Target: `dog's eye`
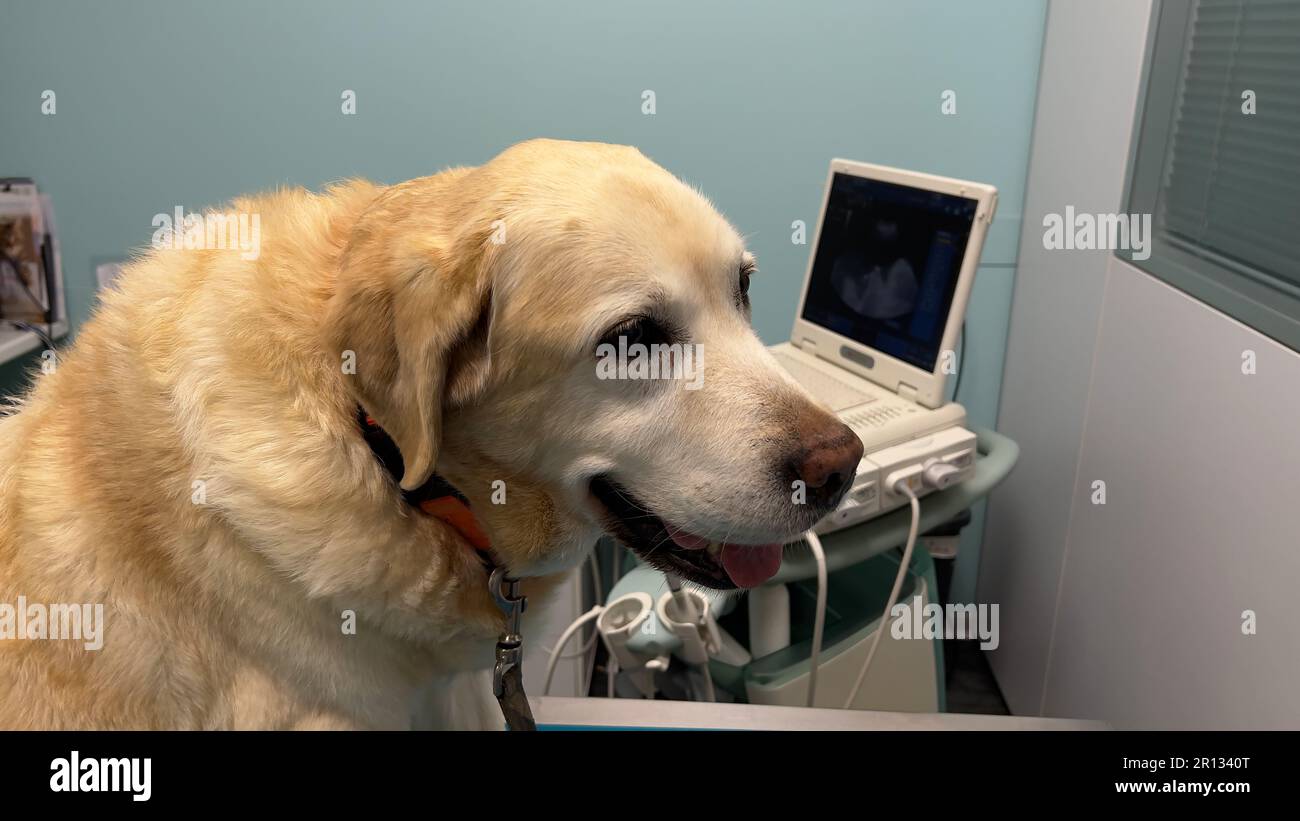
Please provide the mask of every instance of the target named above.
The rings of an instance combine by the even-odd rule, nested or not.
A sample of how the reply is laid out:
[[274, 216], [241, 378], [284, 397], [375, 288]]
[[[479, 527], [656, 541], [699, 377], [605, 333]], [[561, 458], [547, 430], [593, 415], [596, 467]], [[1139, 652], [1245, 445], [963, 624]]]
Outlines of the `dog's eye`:
[[637, 344], [647, 345], [662, 344], [672, 344], [671, 333], [652, 317], [632, 317], [621, 322], [609, 330], [600, 340], [600, 345], [610, 344], [617, 350], [621, 337], [625, 346]]
[[751, 276], [757, 271], [755, 259], [747, 252], [743, 258], [739, 269], [738, 292], [738, 296], [737, 300], [742, 308], [747, 308], [749, 303], [748, 296]]

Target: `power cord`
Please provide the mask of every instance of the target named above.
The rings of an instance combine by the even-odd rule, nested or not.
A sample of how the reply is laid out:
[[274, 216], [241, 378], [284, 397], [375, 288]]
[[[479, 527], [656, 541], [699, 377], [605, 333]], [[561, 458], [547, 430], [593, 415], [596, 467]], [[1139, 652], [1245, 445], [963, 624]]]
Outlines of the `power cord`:
[[817, 534], [811, 529], [804, 534], [804, 538], [813, 553], [817, 567], [817, 588], [816, 607], [812, 643], [809, 659], [810, 667], [806, 706], [814, 707], [821, 650], [823, 642], [828, 590], [828, 573], [824, 549]]
[[[588, 693], [594, 676], [595, 650], [600, 633], [593, 627], [590, 637], [575, 652], [566, 654], [561, 653], [562, 647], [572, 637], [566, 632], [553, 650], [548, 651], [556, 661], [583, 658], [581, 676], [586, 682], [584, 693]], [[598, 561], [593, 552], [589, 562], [596, 601], [601, 601], [605, 598]], [[586, 613], [576, 621], [577, 628], [585, 623]], [[548, 690], [550, 679], [548, 675]]]
[[920, 517], [920, 504], [912, 485], [915, 479], [923, 486], [935, 490], [947, 489], [959, 480], [961, 472], [959, 468], [935, 458], [920, 466], [912, 466], [892, 473], [886, 479], [886, 485], [893, 493], [908, 496], [911, 512], [911, 520], [906, 546], [900, 561], [900, 566], [869, 651], [849, 696], [844, 705], [845, 710], [850, 708], [857, 697], [865, 680], [883, 635], [889, 625], [890, 615], [896, 603], [909, 567], [918, 536]]
[[[584, 661], [585, 670], [583, 696], [590, 695], [595, 672], [595, 665], [598, 652], [597, 640], [599, 632], [593, 623], [588, 653]], [[593, 550], [589, 557], [589, 561], [596, 603], [606, 602], [606, 598], [597, 550]]]
[[[591, 651], [595, 643], [599, 637], [599, 633], [593, 632], [590, 638], [576, 650], [572, 652], [563, 654], [559, 656], [559, 660], [585, 659]], [[547, 651], [549, 655], [550, 650], [548, 647]]]
[[[589, 665], [594, 665], [594, 649], [600, 633], [593, 628], [590, 638], [574, 652], [560, 655], [559, 660], [568, 660], [578, 658], [584, 658], [584, 670]], [[593, 583], [595, 587], [595, 597], [597, 602], [603, 601], [605, 597], [600, 579], [599, 566], [594, 554], [591, 558]]]
[[911, 560], [918, 534], [920, 515], [919, 499], [908, 483], [910, 477], [904, 476], [894, 479], [895, 474], [889, 483], [893, 492], [903, 494], [908, 497], [911, 509], [911, 521], [907, 541], [893, 586], [879, 622], [873, 641], [849, 696], [843, 706], [845, 710], [851, 708], [859, 693], [869, 671], [882, 637], [888, 626], [890, 614], [896, 603]]
[[563, 648], [584, 624], [600, 616], [604, 609], [602, 605], [596, 605], [569, 625], [561, 635], [555, 646], [552, 650], [548, 661], [543, 691], [543, 695], [548, 695], [552, 684], [554, 674]]
[[[960, 478], [960, 469], [936, 458], [921, 466], [914, 466], [894, 472], [887, 477], [886, 484], [894, 493], [907, 496], [911, 507], [911, 521], [908, 537], [897, 574], [873, 641], [850, 695], [843, 707], [848, 710], [856, 699], [865, 680], [888, 622], [890, 614], [896, 603], [913, 554], [918, 535], [920, 516], [920, 503], [910, 483], [916, 479], [933, 490], [941, 490], [952, 486]], [[810, 707], [814, 706], [824, 631], [828, 586], [825, 552], [818, 536], [812, 529], [803, 535], [814, 556], [817, 566], [817, 597], [812, 641], [809, 658], [810, 669], [806, 704]]]

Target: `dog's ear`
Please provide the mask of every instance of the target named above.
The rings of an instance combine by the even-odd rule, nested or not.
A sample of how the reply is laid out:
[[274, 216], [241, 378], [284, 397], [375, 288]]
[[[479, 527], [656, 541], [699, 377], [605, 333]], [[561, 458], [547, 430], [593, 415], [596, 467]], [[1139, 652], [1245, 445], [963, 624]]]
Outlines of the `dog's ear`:
[[[441, 437], [443, 409], [468, 402], [486, 383], [489, 366], [488, 334], [491, 322], [492, 304], [486, 256], [486, 233], [475, 231], [439, 236], [436, 219], [417, 219], [391, 198], [383, 198], [358, 221], [341, 261], [336, 290], [330, 300], [325, 321], [325, 336], [357, 401], [391, 437], [401, 452], [405, 469], [400, 484], [405, 491], [420, 487], [434, 471]], [[407, 202], [404, 207], [426, 207], [428, 202]]]

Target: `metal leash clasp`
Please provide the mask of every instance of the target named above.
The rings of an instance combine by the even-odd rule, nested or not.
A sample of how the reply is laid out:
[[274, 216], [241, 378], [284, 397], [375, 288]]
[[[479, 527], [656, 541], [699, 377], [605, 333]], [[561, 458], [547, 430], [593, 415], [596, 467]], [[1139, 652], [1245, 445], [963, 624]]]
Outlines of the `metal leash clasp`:
[[522, 663], [521, 617], [526, 608], [526, 597], [519, 593], [520, 580], [507, 577], [505, 569], [498, 567], [492, 571], [489, 582], [490, 592], [506, 618], [505, 630], [497, 642], [493, 680], [493, 691], [498, 700], [504, 696], [504, 677], [514, 667]]
[[523, 684], [521, 618], [526, 608], [526, 597], [519, 593], [520, 580], [508, 577], [503, 568], [498, 567], [492, 571], [489, 581], [489, 591], [506, 617], [506, 626], [497, 643], [493, 679], [493, 690], [508, 729], [530, 731], [537, 729]]

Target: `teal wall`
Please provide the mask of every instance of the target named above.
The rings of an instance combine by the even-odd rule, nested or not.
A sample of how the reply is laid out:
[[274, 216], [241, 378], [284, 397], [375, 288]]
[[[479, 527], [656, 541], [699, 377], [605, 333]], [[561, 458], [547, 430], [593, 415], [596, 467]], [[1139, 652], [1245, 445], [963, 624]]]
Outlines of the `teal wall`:
[[[390, 182], [430, 173], [449, 164], [478, 164], [519, 139], [544, 136], [630, 143], [707, 193], [751, 241], [762, 271], [753, 284], [754, 325], [768, 343], [788, 335], [809, 247], [791, 244], [791, 222], [815, 223], [828, 159], [840, 156], [991, 182], [1002, 194], [971, 305], [962, 398], [976, 424], [993, 425], [997, 406], [1045, 12], [1039, 1], [746, 3], [675, 0], [650, 4], [534, 2], [485, 3], [245, 1], [88, 2], [0, 0], [5, 46], [0, 51], [0, 175], [31, 175], [53, 197], [60, 229], [70, 313], [75, 323], [85, 320], [94, 302], [93, 264], [149, 242], [153, 214], [213, 205], [238, 194], [284, 184], [312, 186], [354, 175]], [[970, 531], [955, 581], [958, 596], [971, 597], [982, 517]], [[0, 391], [13, 389], [27, 361], [0, 367]], [[357, 91], [357, 115], [340, 114], [341, 90]], [[41, 115], [41, 92], [57, 92], [57, 114]], [[943, 90], [956, 91], [957, 114], [940, 114]], [[641, 114], [641, 93], [656, 91], [657, 114]]]

